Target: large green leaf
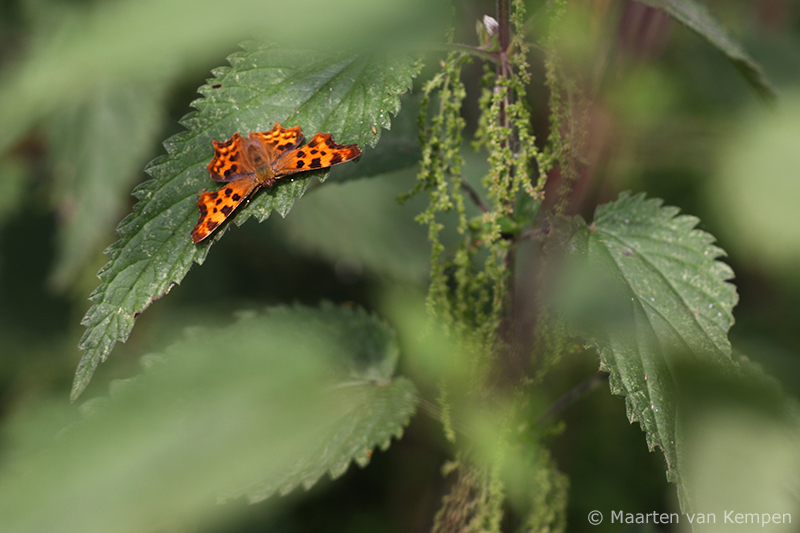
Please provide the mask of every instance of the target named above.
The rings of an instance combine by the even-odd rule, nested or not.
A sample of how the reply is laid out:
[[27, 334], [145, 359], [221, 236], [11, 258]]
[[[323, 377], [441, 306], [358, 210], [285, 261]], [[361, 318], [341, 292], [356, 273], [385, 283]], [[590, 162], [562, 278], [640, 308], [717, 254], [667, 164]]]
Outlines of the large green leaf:
[[776, 91], [772, 84], [765, 76], [760, 66], [743, 48], [738, 42], [731, 37], [719, 21], [700, 3], [694, 0], [638, 0], [639, 2], [664, 11], [676, 20], [698, 34], [723, 53], [761, 97], [767, 100], [773, 100], [776, 96]]
[[119, 86], [99, 85], [85, 101], [62, 109], [54, 118], [49, 138], [55, 177], [54, 197], [61, 219], [58, 235], [58, 254], [51, 279], [55, 286], [63, 290], [69, 285], [87, 264], [89, 258], [100, 251], [114, 224], [119, 221], [128, 202], [127, 193], [141, 177], [141, 168], [153, 148], [164, 118], [163, 99], [164, 85], [154, 83]]
[[737, 372], [737, 365], [732, 361], [727, 332], [733, 323], [732, 309], [737, 300], [735, 288], [725, 281], [732, 277], [732, 270], [718, 259], [724, 252], [711, 244], [714, 237], [694, 228], [699, 220], [687, 215], [677, 216], [678, 208], [661, 206], [661, 201], [623, 194], [616, 202], [599, 207], [591, 228], [576, 219], [572, 221], [574, 233], [566, 243], [571, 256], [564, 280], [567, 290], [562, 293], [562, 306], [575, 331], [587, 337], [600, 353], [602, 369], [609, 372], [612, 392], [625, 397], [629, 420], [639, 422], [646, 434], [649, 448], [660, 447], [665, 454], [669, 478], [678, 483], [682, 503], [686, 505], [686, 490], [676, 469], [680, 443], [676, 428], [676, 395], [678, 388], [674, 370], [676, 362], [685, 358], [704, 362], [728, 372]]
[[[399, 95], [409, 89], [414, 71], [411, 60], [382, 58], [285, 49], [249, 42], [244, 50], [229, 57], [232, 66], [215, 70], [215, 79], [199, 89], [204, 97], [193, 104], [199, 111], [185, 116], [182, 123], [190, 130], [165, 141], [168, 155], [157, 158], [146, 168], [153, 178], [133, 192], [139, 200], [132, 213], [117, 228], [121, 238], [107, 250], [110, 261], [99, 273], [102, 283], [91, 296], [93, 305], [82, 320], [87, 328], [79, 347], [86, 351], [79, 363], [71, 395], [73, 401], [87, 385], [98, 363], [106, 358], [118, 340], [125, 341], [133, 326], [135, 317], [182, 279], [194, 262], [202, 263], [210, 245], [224, 233], [225, 226], [200, 245], [193, 244], [188, 234], [199, 218], [195, 203], [203, 188], [215, 186], [205, 169], [213, 154], [211, 139], [228, 139], [234, 132], [267, 131], [276, 121], [288, 126], [300, 125], [307, 136], [319, 130], [332, 133], [338, 143], [359, 143], [362, 148], [376, 144], [381, 129], [390, 127], [390, 115], [399, 111]], [[239, 225], [252, 215], [263, 221], [274, 208], [284, 217], [303, 193], [312, 177], [325, 178], [325, 170], [304, 174], [259, 193], [247, 207], [239, 210], [234, 219]]]
[[[46, 408], [14, 413], [12, 426], [4, 428], [8, 447], [2, 463], [4, 475], [0, 479], [0, 531], [64, 531], [64, 524], [74, 531], [149, 531], [169, 525], [172, 530], [237, 518], [230, 513], [243, 510], [240, 505], [213, 505], [221, 497], [241, 495], [257, 501], [276, 491], [285, 493], [298, 486], [310, 487], [324, 474], [340, 476], [352, 461], [365, 465], [374, 447], [388, 448], [392, 437], [399, 438], [417, 404], [416, 390], [409, 380], [393, 376], [399, 352], [393, 331], [383, 322], [361, 310], [327, 304], [318, 309], [296, 306], [244, 313], [234, 323], [218, 328], [196, 328], [159, 355], [145, 357], [147, 369], [138, 377], [114, 384], [110, 397], [84, 403], [85, 418], [62, 430], [66, 415], [74, 410], [55, 398]], [[230, 530], [221, 524], [214, 529]]]

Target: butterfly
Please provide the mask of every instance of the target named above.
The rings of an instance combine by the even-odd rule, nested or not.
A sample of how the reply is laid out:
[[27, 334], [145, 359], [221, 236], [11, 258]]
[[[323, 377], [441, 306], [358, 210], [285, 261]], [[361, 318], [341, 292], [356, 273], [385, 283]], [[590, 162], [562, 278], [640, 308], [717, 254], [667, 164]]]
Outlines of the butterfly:
[[363, 153], [356, 144], [344, 145], [336, 144], [329, 133], [316, 133], [308, 144], [301, 146], [304, 136], [299, 125], [286, 129], [276, 122], [273, 128], [266, 132], [250, 132], [246, 138], [237, 133], [225, 142], [211, 141], [216, 154], [207, 167], [212, 179], [226, 184], [216, 191], [208, 191], [201, 194], [197, 203], [201, 215], [191, 234], [193, 242], [197, 243], [206, 238], [230, 216], [235, 209], [261, 187], [270, 187], [281, 177], [301, 172], [325, 168], [355, 159]]

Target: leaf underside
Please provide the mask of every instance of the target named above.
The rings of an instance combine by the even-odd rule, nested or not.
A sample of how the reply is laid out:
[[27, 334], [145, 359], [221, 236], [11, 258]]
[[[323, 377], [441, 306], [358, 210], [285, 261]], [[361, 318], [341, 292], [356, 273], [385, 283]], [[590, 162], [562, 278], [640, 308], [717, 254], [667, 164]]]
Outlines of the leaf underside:
[[[391, 437], [402, 438], [403, 429], [415, 411], [417, 400], [416, 387], [406, 378], [398, 378], [384, 384], [367, 383], [343, 389], [339, 397], [330, 399], [337, 404], [339, 417], [318, 432], [315, 439], [316, 445], [308, 452], [291, 463], [276, 464], [274, 469], [267, 473], [262, 481], [242, 491], [252, 503], [261, 501], [276, 493], [286, 495], [298, 486], [309, 489], [327, 472], [332, 479], [338, 478], [346, 472], [351, 462], [355, 461], [359, 466], [364, 467], [369, 463], [373, 448], [378, 447], [384, 451], [390, 447]], [[227, 497], [237, 497], [240, 493], [231, 493]]]
[[776, 90], [770, 81], [765, 76], [759, 64], [746, 52], [740, 44], [731, 37], [719, 21], [707, 10], [705, 6], [693, 0], [637, 0], [640, 2], [654, 8], [662, 10], [680, 23], [698, 34], [723, 53], [763, 100], [771, 101], [776, 98]]
[[[224, 495], [235, 498], [243, 494], [252, 502], [262, 501], [275, 493], [286, 495], [299, 485], [309, 490], [326, 472], [333, 479], [343, 475], [354, 460], [361, 468], [367, 465], [376, 446], [385, 451], [390, 446], [392, 437], [399, 439], [416, 409], [418, 398], [414, 384], [409, 379], [394, 377], [399, 350], [393, 331], [384, 323], [360, 309], [339, 308], [324, 303], [320, 310], [297, 306], [270, 310], [259, 327], [273, 331], [275, 336], [293, 330], [301, 332], [296, 341], [303, 342], [308, 334], [322, 337], [324, 347], [337, 346], [337, 351], [347, 355], [335, 361], [334, 377], [323, 395], [326, 405], [318, 405], [318, 412], [333, 406], [326, 424], [316, 431], [307, 446], [291, 460], [275, 462], [270, 470], [263, 473], [260, 481], [241, 491]], [[291, 320], [290, 327], [282, 327]]]
[[[168, 154], [155, 159], [145, 170], [153, 177], [133, 192], [139, 202], [117, 228], [121, 239], [106, 250], [110, 260], [100, 271], [101, 284], [89, 298], [93, 303], [82, 322], [87, 328], [78, 346], [85, 351], [78, 365], [71, 395], [73, 402], [86, 387], [98, 363], [105, 360], [117, 341], [125, 341], [133, 327], [135, 317], [182, 279], [194, 262], [203, 263], [209, 248], [226, 230], [225, 224], [205, 243], [194, 245], [189, 235], [199, 216], [195, 205], [201, 190], [215, 187], [205, 168], [213, 154], [211, 140], [226, 140], [235, 132], [267, 131], [278, 121], [286, 127], [300, 125], [307, 137], [318, 131], [331, 133], [337, 142], [372, 146], [378, 141], [381, 129], [390, 127], [390, 115], [399, 112], [399, 95], [409, 89], [415, 72], [410, 59], [394, 59], [283, 49], [251, 42], [243, 44], [243, 50], [229, 57], [230, 67], [217, 68], [212, 79], [198, 90], [204, 97], [192, 103], [197, 110], [180, 121], [189, 130], [164, 141]], [[274, 210], [285, 216], [313, 178], [325, 179], [326, 171], [303, 174], [261, 192], [245, 207], [238, 210], [233, 219], [239, 226], [252, 215], [262, 222]]]
[[581, 224], [570, 240], [571, 256], [582, 265], [566, 282], [578, 284], [588, 278], [595, 279], [601, 288], [584, 313], [592, 318], [579, 319], [577, 329], [599, 352], [602, 370], [609, 372], [611, 392], [624, 397], [629, 420], [640, 422], [650, 449], [661, 448], [666, 458], [668, 479], [677, 483], [682, 506], [688, 504], [684, 486], [677, 470], [680, 436], [676, 431], [676, 385], [674, 365], [682, 358], [703, 362], [733, 373], [739, 371], [732, 359], [727, 333], [733, 322], [732, 309], [738, 298], [734, 286], [726, 281], [733, 276], [732, 269], [717, 259], [725, 253], [713, 244], [713, 236], [694, 228], [699, 219], [686, 215], [679, 215], [676, 207], [663, 207], [660, 200], [622, 194], [616, 202], [598, 207], [592, 227]]
[[134, 378], [112, 382], [108, 396], [95, 398], [81, 405], [82, 418], [74, 420], [75, 410], [56, 401], [46, 414], [10, 428], [12, 451], [0, 479], [0, 531], [62, 531], [67, 523], [75, 531], [149, 531], [167, 523], [225, 523], [235, 517], [236, 506], [212, 505], [216, 499], [244, 496], [254, 501], [301, 486], [308, 488], [325, 475], [340, 476], [353, 461], [364, 467], [375, 447], [388, 448], [392, 437], [400, 438], [418, 402], [413, 383], [394, 374], [400, 350], [393, 330], [384, 322], [363, 310], [325, 303], [318, 308], [286, 306], [239, 313], [239, 318], [224, 326], [187, 329], [182, 339], [168, 346], [161, 354], [151, 354], [140, 359], [145, 369]]

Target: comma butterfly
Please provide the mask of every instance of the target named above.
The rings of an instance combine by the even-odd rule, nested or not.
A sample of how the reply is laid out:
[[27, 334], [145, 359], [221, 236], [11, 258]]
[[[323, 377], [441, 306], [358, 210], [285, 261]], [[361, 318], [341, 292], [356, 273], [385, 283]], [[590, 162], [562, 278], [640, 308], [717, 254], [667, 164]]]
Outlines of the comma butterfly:
[[271, 187], [278, 178], [295, 173], [325, 168], [354, 159], [363, 153], [356, 144], [340, 145], [334, 142], [331, 135], [326, 133], [316, 133], [308, 144], [300, 147], [304, 137], [299, 126], [285, 129], [277, 122], [268, 132], [250, 132], [246, 138], [236, 132], [227, 142], [212, 141], [216, 154], [208, 166], [211, 179], [227, 184], [218, 190], [202, 193], [197, 203], [200, 213], [199, 221], [191, 233], [193, 242], [198, 243], [207, 237], [232, 214], [236, 207], [261, 187]]

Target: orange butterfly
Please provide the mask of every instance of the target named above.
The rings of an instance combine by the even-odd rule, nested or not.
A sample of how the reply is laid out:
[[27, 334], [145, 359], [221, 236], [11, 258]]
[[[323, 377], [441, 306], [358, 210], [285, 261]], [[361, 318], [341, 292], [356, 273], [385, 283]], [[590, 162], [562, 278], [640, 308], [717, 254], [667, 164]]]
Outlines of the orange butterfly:
[[307, 145], [299, 147], [304, 138], [300, 126], [284, 129], [278, 122], [269, 132], [250, 132], [246, 139], [236, 132], [227, 142], [212, 141], [216, 154], [208, 166], [212, 180], [227, 183], [220, 190], [202, 193], [197, 203], [200, 213], [199, 221], [191, 233], [193, 242], [197, 243], [209, 236], [222, 222], [230, 216], [237, 206], [261, 187], [271, 187], [278, 178], [295, 173], [324, 168], [348, 161], [360, 156], [362, 152], [356, 144], [340, 145], [334, 142], [331, 135], [326, 133], [316, 133]]

